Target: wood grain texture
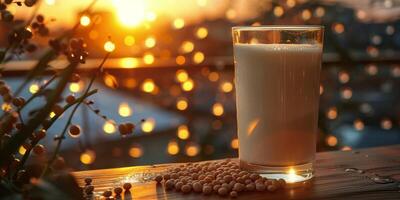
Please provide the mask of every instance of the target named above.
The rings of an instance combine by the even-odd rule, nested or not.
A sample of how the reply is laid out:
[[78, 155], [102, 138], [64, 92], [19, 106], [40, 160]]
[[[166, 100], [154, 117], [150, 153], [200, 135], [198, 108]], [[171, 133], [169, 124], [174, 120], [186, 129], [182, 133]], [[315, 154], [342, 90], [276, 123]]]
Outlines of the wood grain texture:
[[[272, 193], [241, 193], [237, 199], [255, 200], [262, 199], [367, 199], [380, 199], [384, 200], [395, 199], [400, 200], [400, 145], [393, 146], [363, 149], [356, 152], [349, 151], [326, 152], [317, 154], [316, 167], [316, 176], [312, 182], [301, 187], [289, 188]], [[162, 164], [164, 165], [142, 166], [99, 170], [83, 171], [73, 173], [78, 180], [80, 185], [84, 185], [83, 181], [85, 177], [89, 177], [93, 178], [93, 184], [95, 187], [95, 191], [100, 192], [118, 186], [122, 186], [121, 182], [125, 179], [135, 177], [141, 174], [153, 173], [157, 173], [177, 164]], [[216, 195], [206, 196], [199, 194], [192, 194], [186, 195], [172, 191], [165, 191], [161, 185], [157, 185], [154, 181], [143, 183], [134, 183], [130, 193], [122, 195], [124, 199], [159, 199], [170, 200], [193, 199], [230, 199], [228, 198], [221, 198]], [[393, 179], [394, 183], [380, 184], [376, 183], [370, 178], [377, 175], [382, 176], [386, 176]], [[362, 174], [357, 173], [345, 172], [346, 168], [355, 168], [365, 170]]]

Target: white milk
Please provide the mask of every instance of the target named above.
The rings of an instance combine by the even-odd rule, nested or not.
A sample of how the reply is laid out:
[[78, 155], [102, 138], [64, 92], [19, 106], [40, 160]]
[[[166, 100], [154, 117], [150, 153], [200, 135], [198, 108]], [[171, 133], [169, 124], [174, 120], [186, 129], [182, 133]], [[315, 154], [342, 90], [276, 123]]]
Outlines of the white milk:
[[314, 159], [316, 148], [317, 122], [318, 118], [319, 88], [320, 67], [322, 52], [322, 47], [318, 45], [296, 44], [234, 44], [237, 107], [238, 135], [240, 144], [239, 153], [240, 160], [252, 164], [275, 166], [288, 166], [309, 163]]

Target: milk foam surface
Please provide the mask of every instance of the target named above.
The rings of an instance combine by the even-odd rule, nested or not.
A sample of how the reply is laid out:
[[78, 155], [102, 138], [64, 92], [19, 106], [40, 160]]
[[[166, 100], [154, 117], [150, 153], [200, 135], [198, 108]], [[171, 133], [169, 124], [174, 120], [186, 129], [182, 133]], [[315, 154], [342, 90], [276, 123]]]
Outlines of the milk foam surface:
[[239, 156], [242, 161], [254, 164], [273, 166], [284, 166], [302, 164], [310, 162], [315, 158], [319, 95], [319, 82], [322, 52], [322, 45], [292, 44], [234, 44], [235, 62], [235, 73], [237, 106], [238, 134], [240, 146], [239, 151]]

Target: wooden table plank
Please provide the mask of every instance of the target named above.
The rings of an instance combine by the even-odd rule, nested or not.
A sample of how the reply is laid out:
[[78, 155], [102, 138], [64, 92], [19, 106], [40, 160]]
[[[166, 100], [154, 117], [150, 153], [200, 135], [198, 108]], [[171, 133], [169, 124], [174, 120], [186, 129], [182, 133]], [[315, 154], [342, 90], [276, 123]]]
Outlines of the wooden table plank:
[[[318, 153], [316, 163], [316, 177], [311, 183], [304, 186], [305, 187], [289, 188], [273, 193], [241, 193], [238, 199], [341, 199], [400, 199], [400, 145], [365, 149], [357, 151], [342, 151]], [[135, 182], [130, 193], [122, 195], [126, 199], [172, 199], [227, 199], [221, 198], [216, 195], [208, 196], [204, 196], [200, 194], [192, 194], [186, 195], [172, 191], [165, 191], [163, 187], [157, 184], [153, 181], [143, 183], [138, 181], [140, 178], [161, 172], [166, 169], [177, 164], [163, 164], [161, 165], [143, 166], [83, 171], [73, 173], [76, 177], [80, 185], [84, 185], [83, 181], [85, 177], [89, 177], [93, 178], [93, 184], [95, 187], [95, 191], [100, 192], [117, 186], [121, 186], [123, 182], [127, 180]], [[377, 175], [390, 177], [394, 182], [385, 184], [379, 184], [373, 181], [371, 177], [376, 177]], [[344, 172], [348, 168], [355, 168], [363, 170], [365, 173], [358, 173]]]

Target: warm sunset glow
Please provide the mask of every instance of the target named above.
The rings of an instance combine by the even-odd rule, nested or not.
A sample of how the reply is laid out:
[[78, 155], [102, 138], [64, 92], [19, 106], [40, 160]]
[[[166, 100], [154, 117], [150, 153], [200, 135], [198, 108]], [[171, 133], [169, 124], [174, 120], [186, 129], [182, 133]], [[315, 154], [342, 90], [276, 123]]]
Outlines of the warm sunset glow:
[[231, 144], [231, 148], [234, 149], [238, 149], [239, 147], [239, 142], [238, 138], [234, 138], [233, 140], [232, 138]]
[[187, 72], [185, 71], [187, 70], [179, 69], [181, 70], [177, 70], [176, 73], [176, 80], [179, 82], [184, 82], [188, 80], [189, 76]]
[[331, 107], [331, 109], [330, 107], [326, 113], [326, 117], [329, 119], [333, 119], [332, 120], [337, 118], [337, 109], [335, 107]]
[[144, 80], [144, 81], [142, 85], [142, 89], [144, 92], [151, 93], [154, 91], [156, 86], [155, 85], [154, 81], [151, 79], [148, 79]]
[[121, 103], [119, 106], [119, 108], [118, 112], [120, 116], [124, 117], [128, 117], [132, 115], [132, 111], [129, 105], [130, 104], [123, 102], [125, 103]]
[[208, 33], [208, 29], [204, 27], [201, 27], [197, 29], [196, 33], [196, 37], [200, 39], [203, 39], [207, 37]]
[[184, 53], [189, 53], [193, 51], [194, 50], [194, 46], [193, 42], [189, 41], [184, 41], [181, 46], [180, 49], [181, 52]]
[[113, 42], [109, 41], [105, 42], [104, 46], [104, 50], [108, 52], [113, 52], [115, 49], [115, 44]]
[[338, 141], [336, 137], [332, 135], [331, 135], [327, 137], [326, 138], [326, 144], [329, 146], [333, 147], [337, 145]]
[[174, 155], [178, 154], [180, 149], [179, 150], [179, 146], [177, 142], [175, 141], [171, 141], [168, 143], [167, 150], [168, 154], [173, 155]]
[[181, 56], [177, 56], [176, 58], [176, 62], [178, 65], [182, 65], [185, 64], [186, 60], [185, 57], [180, 55]]
[[212, 108], [212, 111], [215, 116], [220, 116], [224, 114], [224, 108], [222, 104], [220, 103], [215, 103]]
[[184, 91], [191, 91], [194, 87], [194, 81], [191, 79], [186, 80], [188, 81], [183, 82], [181, 86]]
[[29, 92], [32, 94], [34, 94], [39, 91], [39, 87], [40, 88], [38, 84], [34, 83], [36, 84], [31, 84], [29, 88]]
[[216, 72], [211, 72], [210, 74], [209, 72], [208, 78], [211, 82], [215, 82], [219, 80], [219, 74]]
[[145, 41], [145, 45], [147, 48], [151, 48], [155, 46], [156, 44], [156, 39], [153, 37], [148, 37]]
[[176, 107], [177, 109], [183, 111], [181, 110], [186, 110], [188, 107], [188, 101], [185, 99], [179, 99], [176, 103]]
[[180, 18], [178, 18], [174, 20], [173, 23], [173, 27], [176, 29], [181, 29], [185, 26], [185, 22], [184, 19]]
[[116, 128], [115, 123], [114, 123], [111, 121], [106, 121], [103, 126], [103, 131], [108, 134], [112, 134], [116, 132]]
[[183, 139], [181, 140], [185, 140], [189, 138], [190, 134], [188, 127], [185, 125], [180, 125], [177, 130], [177, 134], [178, 138]]
[[154, 63], [155, 57], [154, 59], [154, 55], [150, 53], [146, 53], [143, 57], [143, 61], [144, 63], [149, 65], [150, 64]]
[[220, 90], [226, 93], [228, 93], [232, 91], [233, 89], [233, 84], [231, 82], [227, 81], [225, 82], [223, 82], [220, 86]]
[[146, 133], [149, 133], [153, 131], [155, 127], [155, 123], [156, 124], [154, 119], [152, 118], [148, 118], [150, 119], [146, 119], [141, 125], [142, 131]]
[[83, 164], [87, 165], [91, 164], [95, 161], [96, 155], [94, 151], [90, 150], [87, 150], [80, 155], [80, 160]]
[[121, 58], [119, 61], [119, 65], [123, 68], [134, 68], [138, 67], [139, 63], [139, 60], [137, 58], [127, 57], [125, 58]]
[[135, 39], [132, 35], [128, 35], [126, 36], [125, 36], [124, 40], [124, 44], [127, 46], [133, 46], [135, 43]]
[[89, 26], [91, 22], [91, 20], [89, 16], [85, 15], [81, 16], [80, 20], [80, 24], [83, 26]]
[[115, 11], [121, 23], [125, 26], [129, 27], [133, 27], [137, 26], [146, 19], [146, 5], [145, 0], [113, 0]]
[[199, 150], [200, 152], [199, 146], [193, 143], [189, 144], [186, 147], [186, 155], [192, 157], [196, 156], [197, 154], [198, 156]]
[[143, 149], [142, 147], [138, 145], [135, 145], [129, 149], [129, 155], [134, 158], [140, 158], [143, 154]]
[[196, 52], [193, 56], [193, 61], [194, 63], [199, 64], [203, 62], [205, 58], [204, 54], [201, 52]]

